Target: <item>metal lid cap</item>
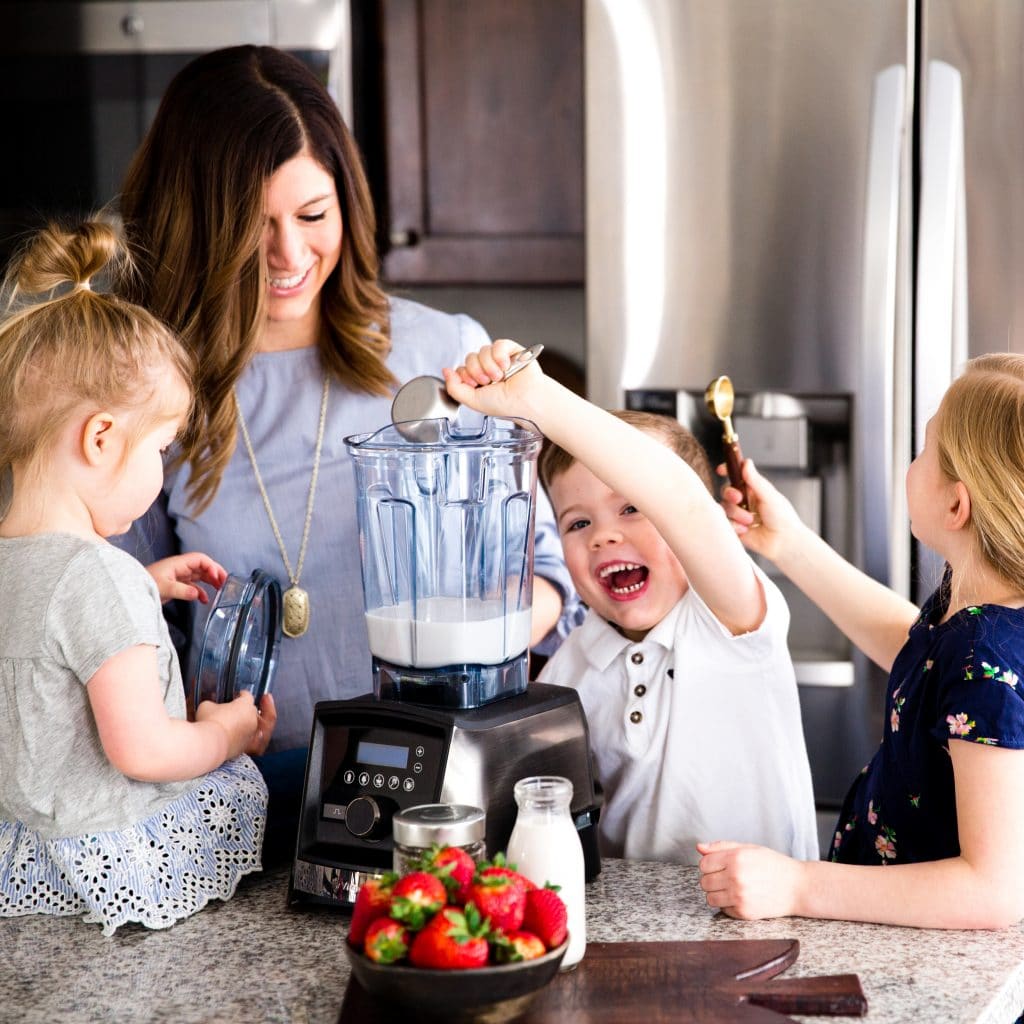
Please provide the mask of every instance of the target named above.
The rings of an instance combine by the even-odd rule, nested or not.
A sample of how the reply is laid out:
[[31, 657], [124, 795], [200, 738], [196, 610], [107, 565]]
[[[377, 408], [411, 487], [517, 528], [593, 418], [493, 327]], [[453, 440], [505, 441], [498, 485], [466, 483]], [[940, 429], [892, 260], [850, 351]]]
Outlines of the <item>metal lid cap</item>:
[[485, 814], [482, 809], [469, 805], [439, 804], [426, 804], [412, 807], [395, 814], [392, 821], [392, 833], [394, 842], [401, 845], [425, 849], [433, 844], [460, 846], [482, 840], [485, 833]]

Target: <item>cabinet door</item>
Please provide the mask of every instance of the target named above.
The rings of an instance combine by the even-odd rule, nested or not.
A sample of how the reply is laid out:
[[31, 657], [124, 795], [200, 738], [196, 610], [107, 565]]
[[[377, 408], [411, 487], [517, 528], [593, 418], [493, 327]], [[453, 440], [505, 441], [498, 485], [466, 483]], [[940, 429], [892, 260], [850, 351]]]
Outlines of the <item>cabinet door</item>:
[[384, 146], [386, 174], [384, 278], [395, 283], [581, 283], [583, 279], [583, 157], [582, 0], [382, 0]]

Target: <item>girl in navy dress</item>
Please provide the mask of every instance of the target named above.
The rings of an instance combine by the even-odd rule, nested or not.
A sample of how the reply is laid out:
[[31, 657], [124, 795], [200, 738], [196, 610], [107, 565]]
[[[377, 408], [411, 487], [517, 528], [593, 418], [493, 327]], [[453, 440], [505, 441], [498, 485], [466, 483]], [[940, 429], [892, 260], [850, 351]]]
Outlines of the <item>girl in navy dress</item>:
[[852, 785], [841, 812], [827, 861], [797, 861], [761, 847], [718, 841], [699, 845], [701, 881], [709, 905], [741, 919], [794, 915], [938, 928], [999, 928], [1024, 919], [1024, 887], [1019, 883], [1024, 845], [1024, 356], [1009, 354], [977, 357], [951, 386], [928, 425], [922, 449], [907, 473], [907, 497], [913, 535], [946, 560], [943, 581], [921, 610], [844, 561], [801, 521], [788, 501], [747, 462], [743, 476], [756, 496], [760, 523], [739, 506], [740, 492], [727, 486], [723, 491], [727, 512], [747, 548], [769, 558], [834, 620], [856, 646], [889, 672], [882, 744]]

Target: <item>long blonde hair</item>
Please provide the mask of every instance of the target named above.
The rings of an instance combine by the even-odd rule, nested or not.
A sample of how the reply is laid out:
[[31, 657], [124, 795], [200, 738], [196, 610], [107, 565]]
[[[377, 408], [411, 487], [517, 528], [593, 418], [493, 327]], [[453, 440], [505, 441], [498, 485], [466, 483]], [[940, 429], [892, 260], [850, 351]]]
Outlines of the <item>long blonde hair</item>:
[[374, 211], [359, 152], [329, 93], [303, 61], [273, 48], [246, 45], [213, 51], [191, 61], [170, 83], [152, 125], [127, 174], [120, 199], [126, 234], [142, 270], [130, 294], [178, 332], [198, 360], [196, 412], [184, 437], [179, 462], [187, 461], [191, 470], [187, 494], [199, 511], [213, 499], [237, 441], [237, 412], [232, 388], [256, 350], [265, 321], [265, 275], [262, 247], [265, 184], [276, 169], [305, 149], [335, 179], [343, 225], [342, 256], [319, 296], [327, 335], [319, 344], [325, 370], [352, 390], [386, 396], [397, 383], [385, 364], [390, 347], [387, 297], [379, 286]]
[[0, 476], [7, 490], [15, 463], [36, 472], [74, 410], [83, 404], [140, 411], [140, 425], [161, 414], [159, 395], [168, 371], [177, 372], [185, 383], [191, 385], [192, 363], [187, 351], [165, 326], [145, 310], [97, 289], [96, 282], [101, 273], [113, 280], [131, 271], [128, 255], [115, 230], [105, 222], [90, 221], [69, 229], [52, 223], [30, 239], [12, 259], [3, 281], [4, 311], [0, 326]]
[[1013, 354], [991, 354], [972, 359], [947, 391], [931, 424], [940, 468], [949, 480], [963, 482], [971, 498], [971, 527], [976, 538], [978, 551], [989, 567], [1016, 590], [1024, 594], [1024, 356]]

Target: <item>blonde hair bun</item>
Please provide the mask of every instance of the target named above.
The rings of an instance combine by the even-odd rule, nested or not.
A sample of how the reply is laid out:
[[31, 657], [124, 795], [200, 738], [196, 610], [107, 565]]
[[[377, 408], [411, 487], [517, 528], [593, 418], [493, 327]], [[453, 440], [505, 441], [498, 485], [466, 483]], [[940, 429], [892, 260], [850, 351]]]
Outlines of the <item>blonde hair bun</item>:
[[126, 251], [112, 225], [96, 220], [90, 220], [71, 229], [52, 223], [40, 230], [27, 244], [15, 260], [13, 266], [14, 284], [17, 290], [26, 295], [41, 295], [65, 289], [75, 292], [92, 290], [92, 280], [102, 271], [127, 259]]
[[132, 262], [114, 226], [94, 218], [74, 228], [52, 223], [43, 228], [25, 244], [8, 269], [5, 284], [9, 299], [0, 325], [0, 427], [0, 480], [13, 465], [39, 466], [68, 418], [82, 408], [116, 408], [136, 411], [140, 424], [147, 416], [160, 415], [168, 374], [175, 374], [189, 387], [195, 369], [192, 357], [172, 331], [145, 310], [106, 290], [94, 290], [91, 281], [101, 273], [113, 288], [121, 285]]

